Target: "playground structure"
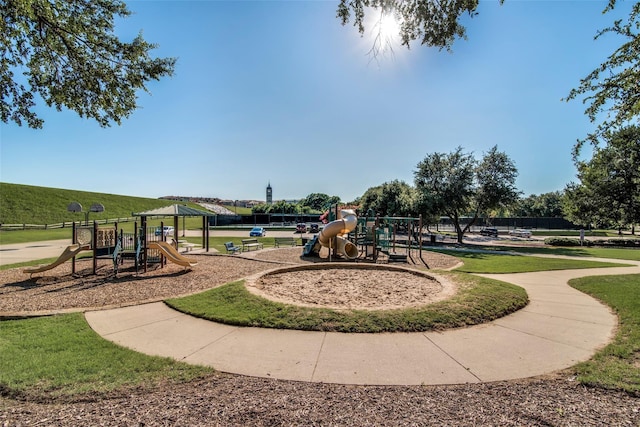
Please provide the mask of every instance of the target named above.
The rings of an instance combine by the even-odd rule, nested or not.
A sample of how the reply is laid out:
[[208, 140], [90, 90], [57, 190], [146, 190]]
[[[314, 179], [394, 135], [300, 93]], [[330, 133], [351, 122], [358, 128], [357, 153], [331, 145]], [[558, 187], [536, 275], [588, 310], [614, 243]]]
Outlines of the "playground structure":
[[330, 255], [332, 251], [345, 258], [352, 260], [358, 257], [358, 250], [356, 245], [348, 239], [348, 234], [354, 231], [357, 225], [357, 217], [355, 211], [348, 209], [344, 209], [339, 212], [339, 218], [328, 223], [305, 247], [304, 255], [318, 254], [321, 246], [330, 248]]
[[[66, 248], [60, 256], [52, 263], [24, 269], [23, 273], [30, 274], [38, 273], [50, 270], [69, 260], [72, 262], [72, 274], [76, 274], [76, 257], [82, 252], [92, 251], [92, 274], [96, 274], [99, 257], [112, 259], [114, 272], [116, 275], [120, 266], [128, 259], [132, 259], [135, 266], [136, 274], [141, 269], [146, 272], [150, 263], [159, 263], [162, 268], [169, 261], [185, 267], [192, 267], [198, 264], [196, 260], [184, 257], [177, 250], [177, 241], [172, 245], [166, 242], [167, 236], [163, 233], [156, 233], [157, 226], [148, 227], [144, 216], [141, 224], [138, 228], [138, 222], [134, 223], [134, 233], [128, 233], [118, 227], [117, 223], [112, 227], [98, 227], [96, 221], [91, 225], [72, 224], [72, 244]], [[161, 221], [160, 230], [164, 227]]]
[[335, 257], [340, 257], [348, 260], [369, 259], [377, 263], [381, 255], [386, 257], [387, 262], [407, 262], [410, 258], [415, 264], [418, 259], [426, 265], [422, 257], [423, 237], [422, 229], [423, 225], [421, 216], [417, 218], [409, 217], [358, 217], [353, 209], [338, 209], [337, 204], [325, 215], [329, 220], [320, 232], [304, 245], [303, 256], [318, 256], [322, 247], [329, 247], [329, 260]]

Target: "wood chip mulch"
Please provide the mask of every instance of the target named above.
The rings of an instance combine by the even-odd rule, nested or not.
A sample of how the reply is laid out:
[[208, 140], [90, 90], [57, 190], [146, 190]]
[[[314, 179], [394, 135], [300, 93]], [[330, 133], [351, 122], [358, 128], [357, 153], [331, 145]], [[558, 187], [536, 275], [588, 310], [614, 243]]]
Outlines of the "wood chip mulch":
[[[90, 425], [121, 426], [377, 426], [413, 426], [426, 425], [451, 426], [640, 426], [640, 398], [620, 392], [586, 387], [575, 382], [569, 370], [542, 377], [524, 380], [447, 386], [352, 386], [284, 381], [217, 373], [186, 383], [167, 383], [148, 388], [124, 389], [105, 395], [84, 395], [69, 399], [11, 395], [0, 383], [0, 426], [81, 426]], [[273, 267], [273, 262], [306, 262], [291, 250], [265, 251], [248, 258], [193, 254], [200, 263], [190, 271], [171, 265], [138, 275], [126, 268], [115, 277], [109, 264], [101, 264], [96, 277], [86, 274], [91, 265], [83, 264], [79, 275], [71, 276], [68, 264], [30, 279], [18, 269], [0, 271], [0, 313], [5, 316], [9, 313], [51, 312], [132, 304], [196, 292], [242, 278]], [[0, 336], [0, 367], [2, 341]]]

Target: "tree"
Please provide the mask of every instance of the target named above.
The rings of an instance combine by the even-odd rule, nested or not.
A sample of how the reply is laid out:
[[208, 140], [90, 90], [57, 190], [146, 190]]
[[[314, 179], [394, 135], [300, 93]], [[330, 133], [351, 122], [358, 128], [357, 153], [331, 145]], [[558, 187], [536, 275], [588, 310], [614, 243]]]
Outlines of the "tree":
[[591, 160], [587, 161], [577, 162], [579, 184], [571, 183], [566, 188], [565, 210], [569, 219], [579, 221], [585, 224], [606, 225], [613, 225], [620, 229], [624, 227], [640, 223], [640, 126], [629, 126], [614, 132], [609, 132], [604, 135], [606, 147], [596, 149]]
[[375, 215], [403, 217], [412, 215], [415, 195], [415, 189], [403, 181], [397, 180], [381, 184], [380, 186], [370, 188], [364, 193], [360, 200], [360, 210], [362, 215], [367, 215], [367, 212], [371, 212]]
[[[476, 10], [480, 0], [341, 0], [336, 13], [344, 26], [353, 18], [354, 25], [362, 35], [365, 31], [365, 13], [372, 13], [372, 8], [380, 11], [378, 26], [386, 15], [391, 15], [398, 21], [401, 43], [409, 48], [412, 41], [420, 40], [420, 44], [436, 47], [450, 49], [454, 41], [458, 38], [466, 38], [466, 29], [460, 22], [460, 18], [465, 13], [472, 17], [478, 14]], [[372, 51], [375, 57], [385, 46], [378, 44], [373, 46]]]
[[341, 199], [337, 196], [329, 196], [323, 193], [311, 193], [303, 199], [300, 203], [303, 206], [307, 206], [316, 211], [323, 211], [333, 204], [339, 203]]
[[555, 192], [543, 193], [539, 195], [532, 194], [525, 198], [521, 199], [517, 202], [513, 212], [514, 216], [535, 217], [562, 217], [563, 215], [562, 209], [563, 193], [556, 190]]
[[[456, 230], [458, 243], [461, 243], [464, 235], [482, 214], [517, 201], [518, 193], [515, 187], [517, 170], [512, 160], [504, 153], [498, 151], [495, 145], [478, 163], [472, 155], [463, 153], [461, 146], [450, 154], [436, 153], [429, 155], [419, 163], [414, 173], [415, 183], [418, 194], [418, 205], [425, 216], [444, 215], [450, 218]], [[463, 227], [465, 217], [469, 219]]]
[[[627, 21], [618, 20], [611, 26], [600, 31], [595, 35], [596, 40], [605, 34], [612, 33], [622, 36], [628, 41], [614, 51], [605, 62], [582, 79], [579, 86], [571, 91], [566, 99], [568, 101], [583, 95], [587, 95], [582, 102], [589, 105], [584, 112], [592, 122], [596, 122], [602, 113], [606, 113], [606, 119], [599, 124], [594, 132], [586, 137], [595, 146], [604, 135], [635, 120], [640, 121], [640, 52], [640, 2], [636, 2], [633, 6]], [[585, 140], [579, 140], [574, 147], [573, 152], [574, 160], [578, 157]], [[615, 7], [617, 0], [609, 0], [609, 4], [603, 13], [610, 11]]]
[[119, 124], [137, 108], [136, 90], [147, 90], [147, 82], [172, 75], [176, 60], [172, 58], [151, 58], [149, 54], [156, 46], [145, 41], [140, 33], [131, 43], [122, 42], [114, 34], [114, 17], [128, 17], [130, 12], [122, 1], [116, 0], [36, 0], [4, 0], [0, 5], [0, 54], [2, 59], [0, 63], [0, 115], [4, 123], [13, 122], [21, 126], [24, 121], [30, 128], [42, 128], [43, 122], [34, 111], [37, 96], [41, 97], [47, 105], [60, 111], [63, 107], [76, 111], [80, 116], [94, 119], [104, 128], [115, 122]]

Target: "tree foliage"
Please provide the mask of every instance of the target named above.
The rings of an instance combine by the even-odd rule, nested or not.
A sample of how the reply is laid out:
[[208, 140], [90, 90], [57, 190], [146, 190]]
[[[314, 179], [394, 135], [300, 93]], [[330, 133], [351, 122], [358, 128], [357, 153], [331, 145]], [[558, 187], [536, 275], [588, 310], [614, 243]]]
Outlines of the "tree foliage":
[[0, 113], [3, 122], [26, 123], [31, 128], [42, 128], [43, 122], [34, 111], [38, 95], [47, 105], [60, 111], [63, 107], [76, 111], [80, 116], [95, 119], [102, 127], [119, 124], [137, 108], [136, 90], [148, 91], [146, 83], [173, 74], [175, 58], [151, 58], [149, 54], [156, 46], [145, 41], [140, 33], [131, 43], [121, 41], [114, 34], [114, 17], [126, 17], [131, 14], [123, 2], [118, 0], [4, 0], [0, 5], [0, 51], [2, 59], [0, 63]]
[[[627, 40], [617, 49], [598, 67], [581, 80], [579, 86], [570, 92], [566, 100], [571, 100], [584, 95], [583, 103], [587, 105], [585, 113], [592, 122], [597, 122], [601, 113], [606, 113], [606, 119], [599, 123], [595, 131], [586, 137], [595, 146], [605, 134], [632, 122], [633, 120], [640, 121], [640, 2], [636, 2], [627, 20], [616, 20], [612, 26], [599, 31], [595, 36], [596, 40], [606, 34], [616, 34]], [[576, 160], [585, 141], [580, 139], [574, 147], [573, 154]], [[610, 0], [605, 12], [612, 10], [615, 6], [617, 0]]]
[[591, 160], [587, 161], [576, 162], [580, 183], [570, 183], [565, 190], [564, 208], [566, 216], [571, 220], [587, 225], [623, 227], [640, 223], [640, 126], [629, 126], [616, 131], [605, 134], [606, 146], [602, 148], [597, 147]]
[[531, 217], [562, 217], [563, 215], [562, 207], [563, 201], [563, 192], [556, 191], [537, 195], [533, 194], [519, 200], [516, 204], [513, 210], [513, 214], [516, 216]]
[[[353, 19], [353, 24], [362, 35], [365, 31], [365, 14], [373, 13], [374, 9], [380, 12], [381, 19], [386, 14], [392, 14], [399, 23], [401, 44], [409, 48], [411, 43], [418, 40], [423, 45], [450, 50], [453, 43], [457, 38], [466, 38], [466, 28], [459, 22], [462, 15], [467, 14], [474, 17], [480, 0], [341, 0], [337, 10], [337, 15], [344, 26]], [[381, 46], [374, 46], [373, 50], [375, 55]]]
[[369, 188], [360, 199], [360, 209], [361, 215], [372, 215], [403, 217], [411, 216], [414, 208], [415, 191], [413, 187], [403, 181], [395, 180], [378, 186]]
[[312, 193], [296, 203], [288, 202], [284, 200], [280, 200], [270, 204], [263, 203], [255, 206], [252, 209], [252, 213], [283, 214], [307, 214], [313, 212], [322, 212], [328, 209], [333, 204], [340, 203], [340, 198], [337, 196], [329, 196], [323, 193]]
[[303, 199], [300, 203], [303, 206], [309, 207], [311, 209], [317, 211], [323, 211], [327, 209], [332, 205], [340, 202], [340, 198], [337, 196], [330, 196], [326, 194], [322, 193], [311, 193]]
[[[470, 153], [463, 153], [461, 147], [450, 153], [434, 153], [429, 155], [417, 165], [417, 170], [413, 173], [418, 194], [417, 207], [425, 217], [445, 215], [450, 218], [456, 230], [458, 240], [461, 244], [464, 235], [481, 215], [486, 215], [489, 211], [516, 202], [518, 195], [515, 185], [517, 170], [514, 163], [505, 153], [500, 152], [495, 145], [479, 162]], [[469, 217], [464, 226], [462, 220]]]

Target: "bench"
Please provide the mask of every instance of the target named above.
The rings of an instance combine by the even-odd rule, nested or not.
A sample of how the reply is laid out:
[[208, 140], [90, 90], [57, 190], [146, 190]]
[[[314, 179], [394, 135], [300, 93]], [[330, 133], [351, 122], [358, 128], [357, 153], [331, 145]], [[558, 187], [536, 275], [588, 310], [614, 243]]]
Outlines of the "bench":
[[257, 249], [261, 249], [263, 248], [263, 244], [256, 239], [243, 239], [242, 242], [242, 251], [250, 250], [255, 248], [257, 251]]
[[292, 237], [275, 237], [274, 240], [274, 246], [277, 248], [281, 246], [297, 246], [296, 238]]
[[202, 246], [200, 244], [192, 243], [191, 243], [187, 241], [179, 241], [179, 246], [183, 248], [185, 252], [190, 252], [194, 248]]
[[[202, 246], [199, 244], [191, 243], [185, 240], [178, 240], [177, 242], [177, 246], [184, 249], [185, 252], [190, 252], [193, 248]], [[172, 243], [176, 243], [175, 239], [172, 239]]]
[[241, 252], [242, 250], [240, 247], [236, 246], [235, 245], [231, 240], [230, 242], [228, 242], [224, 243], [227, 253], [235, 254]]
[[184, 248], [185, 253], [186, 252], [190, 252], [194, 247], [198, 247], [200, 246], [199, 244], [189, 243], [185, 243], [180, 245], [180, 247]]

